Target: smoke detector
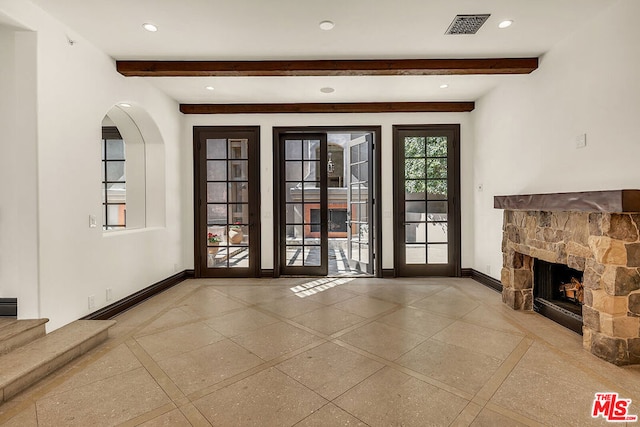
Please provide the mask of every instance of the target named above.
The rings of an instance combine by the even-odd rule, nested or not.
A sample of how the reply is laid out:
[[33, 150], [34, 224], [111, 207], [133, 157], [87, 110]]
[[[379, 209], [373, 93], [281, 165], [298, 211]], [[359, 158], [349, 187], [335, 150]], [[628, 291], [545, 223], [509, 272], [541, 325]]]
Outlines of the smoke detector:
[[445, 33], [449, 35], [475, 34], [490, 16], [490, 14], [475, 14], [471, 15], [456, 15], [456, 16]]

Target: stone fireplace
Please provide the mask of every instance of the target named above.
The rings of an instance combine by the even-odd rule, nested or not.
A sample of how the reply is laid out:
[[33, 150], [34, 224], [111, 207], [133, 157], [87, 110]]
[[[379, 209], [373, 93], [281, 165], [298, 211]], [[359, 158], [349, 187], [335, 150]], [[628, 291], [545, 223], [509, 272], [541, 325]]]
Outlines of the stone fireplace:
[[[640, 189], [612, 191], [506, 196], [495, 196], [494, 208], [504, 209], [502, 250], [503, 254], [503, 268], [501, 274], [503, 302], [515, 310], [547, 310], [552, 318], [567, 311], [574, 313], [574, 322], [582, 321], [583, 347], [595, 355], [617, 365], [640, 364]], [[556, 294], [563, 287], [560, 297], [548, 305], [536, 290], [536, 278], [542, 283], [539, 271], [557, 267], [547, 267], [547, 263], [569, 271], [564, 277], [583, 276], [556, 280], [580, 282], [580, 301], [577, 308], [563, 304], [578, 303], [578, 292], [565, 292], [563, 283], [545, 284]]]

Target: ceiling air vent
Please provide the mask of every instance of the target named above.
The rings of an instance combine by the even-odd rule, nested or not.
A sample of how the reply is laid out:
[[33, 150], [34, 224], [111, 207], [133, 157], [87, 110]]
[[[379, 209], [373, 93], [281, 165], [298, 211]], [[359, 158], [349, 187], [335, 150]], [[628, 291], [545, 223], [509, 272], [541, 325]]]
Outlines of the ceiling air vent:
[[446, 34], [458, 35], [463, 34], [475, 34], [478, 30], [485, 22], [489, 18], [490, 14], [476, 14], [472, 15], [457, 15], [454, 19], [445, 33]]

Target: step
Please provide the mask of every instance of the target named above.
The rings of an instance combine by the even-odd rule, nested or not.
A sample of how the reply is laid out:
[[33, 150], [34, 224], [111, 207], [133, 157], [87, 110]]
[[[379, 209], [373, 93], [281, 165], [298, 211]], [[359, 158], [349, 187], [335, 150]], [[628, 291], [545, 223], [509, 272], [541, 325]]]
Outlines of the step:
[[5, 401], [72, 360], [88, 351], [108, 338], [108, 329], [117, 322], [110, 320], [78, 320], [52, 332], [30, 343], [15, 349], [7, 354], [0, 356], [0, 402]]
[[23, 319], [19, 320], [13, 319], [0, 319], [0, 355], [5, 354], [16, 348], [42, 337], [46, 334], [45, 325], [49, 319]]

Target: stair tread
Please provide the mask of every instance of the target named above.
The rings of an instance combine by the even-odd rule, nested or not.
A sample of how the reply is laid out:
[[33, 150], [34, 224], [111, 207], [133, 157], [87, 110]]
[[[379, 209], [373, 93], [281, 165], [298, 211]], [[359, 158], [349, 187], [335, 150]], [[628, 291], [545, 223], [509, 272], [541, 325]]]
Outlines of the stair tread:
[[113, 320], [78, 320], [52, 332], [32, 342], [14, 350], [7, 354], [0, 356], [0, 365], [3, 369], [0, 373], [0, 388], [27, 374], [35, 368], [39, 367], [72, 349], [78, 346], [116, 324]]
[[0, 322], [0, 344], [4, 341], [12, 338], [32, 328], [37, 327], [46, 323], [50, 320], [43, 317], [43, 319], [22, 319], [18, 320], [14, 319], [3, 319]]

